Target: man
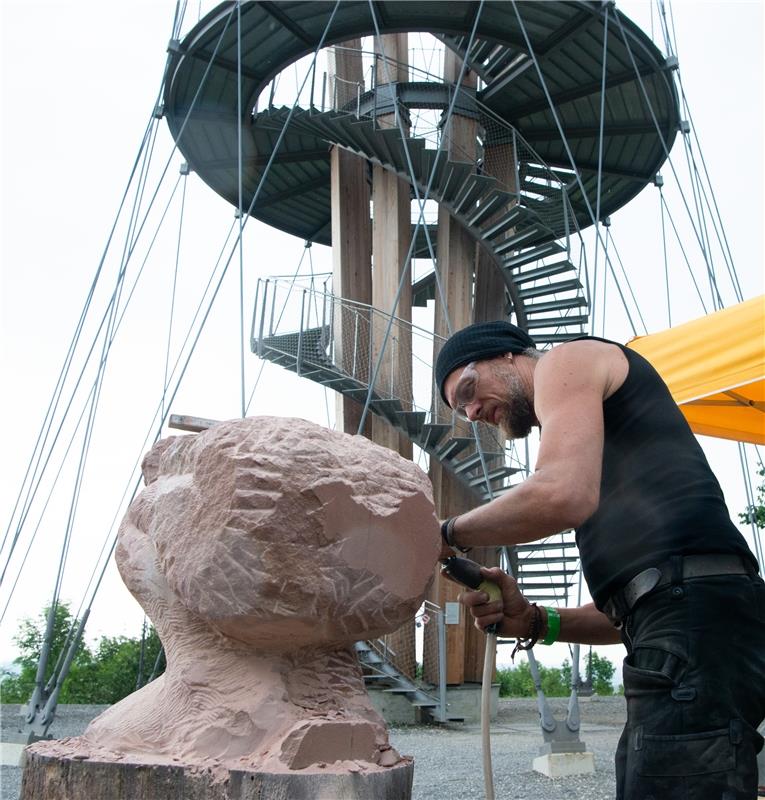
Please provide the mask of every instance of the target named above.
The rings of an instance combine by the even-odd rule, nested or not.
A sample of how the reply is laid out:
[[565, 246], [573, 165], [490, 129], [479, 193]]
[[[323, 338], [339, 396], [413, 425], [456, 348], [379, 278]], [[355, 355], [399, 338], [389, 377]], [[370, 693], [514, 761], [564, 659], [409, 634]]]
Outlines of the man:
[[540, 609], [521, 595], [513, 579], [496, 568], [482, 571], [502, 588], [503, 600], [491, 603], [483, 592], [466, 592], [462, 598], [480, 629], [498, 622], [500, 635], [520, 638], [523, 646], [560, 641], [600, 644], [623, 642], [628, 651], [622, 670], [629, 717], [616, 753], [617, 797], [621, 800], [730, 800], [756, 797], [756, 754], [764, 741], [755, 730], [765, 715], [765, 588], [752, 553], [729, 517], [721, 490], [701, 449], [661, 378], [644, 358], [619, 344], [591, 337], [578, 338], [540, 354], [526, 332], [504, 321], [470, 325], [447, 340], [437, 360], [434, 376], [445, 403], [465, 417], [498, 426], [507, 438], [526, 437], [534, 425], [542, 430], [535, 472], [510, 492], [442, 524], [443, 557], [473, 546], [520, 544], [575, 527], [583, 572], [594, 603], [571, 609]]

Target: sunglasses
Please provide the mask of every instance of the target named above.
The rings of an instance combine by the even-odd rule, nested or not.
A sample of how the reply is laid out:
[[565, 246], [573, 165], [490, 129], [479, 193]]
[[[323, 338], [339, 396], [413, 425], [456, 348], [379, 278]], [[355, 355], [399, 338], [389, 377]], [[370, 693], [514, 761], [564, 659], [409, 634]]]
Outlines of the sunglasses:
[[470, 362], [464, 369], [455, 387], [453, 409], [459, 413], [464, 414], [467, 406], [474, 401], [478, 386], [479, 374], [476, 368], [475, 362]]

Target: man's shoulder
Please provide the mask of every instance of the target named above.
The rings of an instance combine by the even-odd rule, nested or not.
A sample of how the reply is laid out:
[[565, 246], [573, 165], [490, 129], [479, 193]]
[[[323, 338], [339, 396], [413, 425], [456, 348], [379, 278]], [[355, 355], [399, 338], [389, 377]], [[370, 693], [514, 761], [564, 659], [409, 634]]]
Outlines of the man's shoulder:
[[545, 351], [540, 361], [547, 359], [549, 363], [561, 361], [586, 359], [586, 360], [606, 358], [613, 358], [619, 355], [623, 355], [623, 349], [620, 344], [604, 339], [585, 337], [574, 339], [556, 345], [549, 350]]
[[583, 338], [568, 341], [557, 345], [544, 353], [539, 362], [540, 377], [547, 373], [563, 371], [577, 374], [581, 377], [587, 376], [588, 381], [602, 388], [604, 398], [610, 396], [625, 380], [629, 370], [629, 365], [622, 348], [618, 343], [596, 338]]

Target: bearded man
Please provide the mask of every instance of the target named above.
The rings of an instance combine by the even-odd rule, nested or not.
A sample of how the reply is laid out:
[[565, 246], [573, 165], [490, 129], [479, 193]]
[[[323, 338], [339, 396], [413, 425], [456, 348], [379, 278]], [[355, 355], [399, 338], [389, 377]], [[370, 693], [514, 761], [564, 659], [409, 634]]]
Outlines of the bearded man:
[[703, 452], [661, 378], [643, 357], [619, 344], [590, 336], [575, 339], [541, 353], [523, 330], [506, 322], [475, 323], [453, 335], [445, 344], [436, 362], [435, 379], [444, 402], [468, 419], [497, 426], [508, 439], [526, 437], [535, 425], [541, 429], [536, 469], [527, 480], [490, 502], [442, 523], [443, 558], [474, 546], [513, 546], [575, 528], [583, 574], [594, 602], [578, 608], [541, 608], [525, 600], [512, 577], [496, 568], [483, 569], [484, 576], [501, 586], [503, 601], [490, 602], [484, 592], [465, 592], [462, 597], [480, 630], [497, 623], [500, 635], [519, 638], [524, 648], [555, 641], [601, 644], [623, 643], [627, 650], [622, 673], [629, 717], [616, 752], [617, 800], [744, 800], [757, 795], [756, 755], [764, 743], [756, 729], [765, 716], [765, 589], [755, 558], [729, 516], [721, 490]]

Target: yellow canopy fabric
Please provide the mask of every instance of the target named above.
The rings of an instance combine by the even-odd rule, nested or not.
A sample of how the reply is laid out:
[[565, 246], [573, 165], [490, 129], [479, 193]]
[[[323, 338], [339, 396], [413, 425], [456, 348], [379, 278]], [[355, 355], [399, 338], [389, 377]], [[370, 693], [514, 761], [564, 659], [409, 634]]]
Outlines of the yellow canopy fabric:
[[757, 444], [765, 444], [765, 294], [729, 308], [663, 331], [631, 340], [627, 346], [644, 356], [661, 375], [695, 433]]

